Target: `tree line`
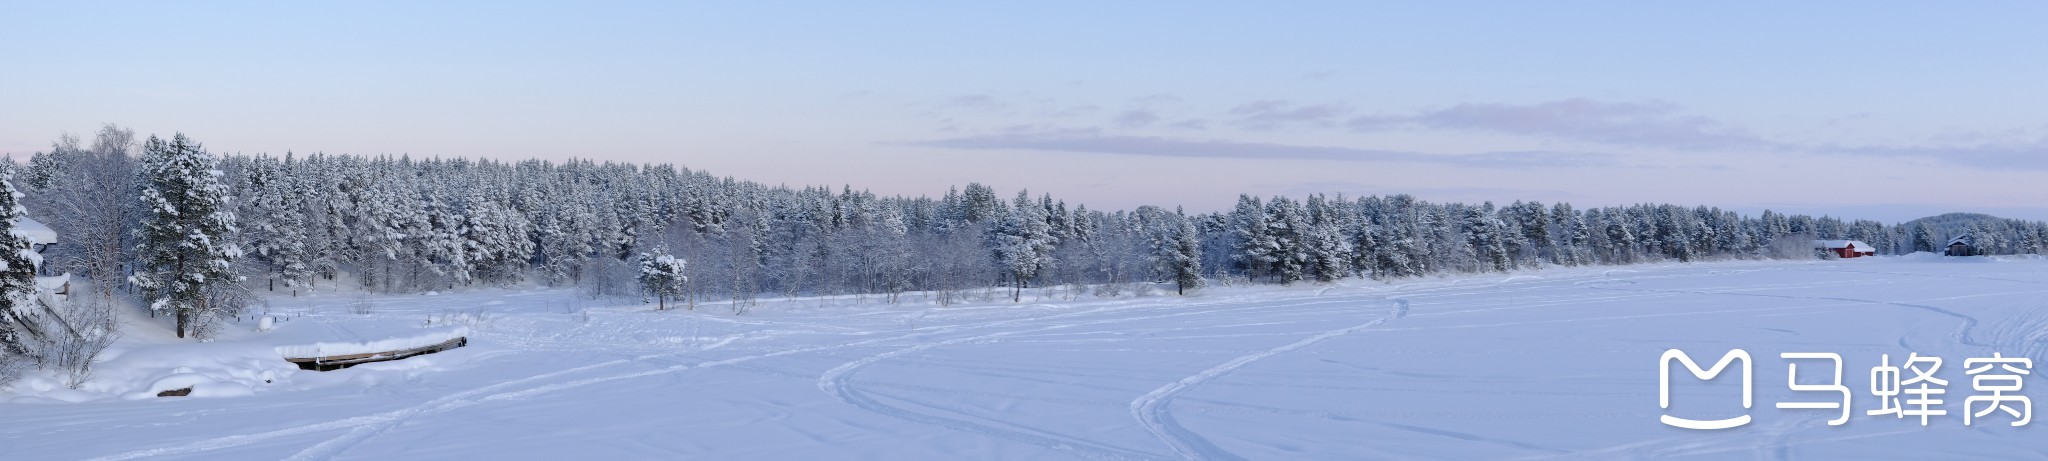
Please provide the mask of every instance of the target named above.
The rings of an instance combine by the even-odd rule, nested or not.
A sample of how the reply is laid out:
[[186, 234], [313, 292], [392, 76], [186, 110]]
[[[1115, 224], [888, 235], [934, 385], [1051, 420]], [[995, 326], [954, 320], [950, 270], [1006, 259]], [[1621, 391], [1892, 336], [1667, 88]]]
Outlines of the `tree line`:
[[[223, 269], [202, 278], [243, 277], [240, 287], [282, 295], [344, 284], [380, 292], [413, 292], [523, 283], [578, 287], [595, 296], [643, 294], [645, 261], [668, 256], [689, 262], [672, 266], [658, 298], [693, 306], [718, 301], [742, 310], [761, 296], [860, 295], [896, 302], [911, 292], [940, 305], [1004, 296], [1019, 302], [1027, 288], [1047, 288], [1066, 296], [1112, 296], [1165, 283], [1182, 292], [1209, 283], [1328, 282], [1347, 278], [1390, 279], [1545, 267], [1725, 259], [1814, 258], [1813, 239], [1862, 239], [1888, 254], [1937, 250], [1948, 238], [1927, 226], [1764, 212], [1754, 217], [1712, 207], [1645, 204], [1577, 209], [1570, 204], [1429, 202], [1406, 195], [1368, 196], [1240, 197], [1232, 209], [1201, 214], [1147, 205], [1129, 210], [1101, 210], [1022, 190], [1006, 195], [982, 184], [967, 184], [937, 196], [885, 196], [851, 188], [770, 186], [668, 164], [338, 155], [213, 155], [183, 137], [137, 142], [132, 132], [108, 125], [90, 143], [69, 136], [31, 157], [17, 178], [28, 212], [63, 235], [46, 264], [91, 280], [94, 291], [113, 297], [118, 287], [134, 287], [148, 299], [186, 299], [166, 312], [218, 318], [247, 293], [179, 282], [189, 269], [164, 270], [179, 260]], [[1989, 253], [2042, 253], [2048, 230], [2041, 222], [2002, 221], [1974, 231]], [[166, 204], [145, 199], [150, 191], [211, 191], [217, 181], [220, 209], [165, 225]], [[204, 243], [211, 256], [160, 251]]]

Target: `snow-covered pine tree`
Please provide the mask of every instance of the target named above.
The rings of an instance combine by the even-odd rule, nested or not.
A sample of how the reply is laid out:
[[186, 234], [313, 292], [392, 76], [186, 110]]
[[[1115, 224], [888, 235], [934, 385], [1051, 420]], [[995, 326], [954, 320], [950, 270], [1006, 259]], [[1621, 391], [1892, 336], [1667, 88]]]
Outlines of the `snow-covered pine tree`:
[[141, 197], [146, 209], [137, 247], [141, 265], [130, 280], [143, 290], [150, 309], [175, 316], [177, 337], [209, 337], [211, 324], [224, 316], [236, 315], [242, 306], [234, 292], [243, 278], [234, 272], [233, 262], [243, 254], [234, 239], [237, 228], [228, 187], [222, 184], [215, 157], [179, 133], [169, 143], [153, 136], [145, 143], [142, 172], [145, 184]]
[[[1720, 255], [1737, 256], [1743, 255], [1752, 247], [1751, 234], [1745, 231], [1742, 225], [1743, 220], [1738, 213], [1731, 211], [1720, 211], [1715, 230], [1716, 246], [1715, 252]], [[1872, 236], [1873, 240], [1885, 240], [1880, 237]]]
[[488, 282], [506, 282], [517, 280], [524, 271], [534, 251], [533, 240], [528, 237], [532, 227], [524, 215], [512, 210], [507, 206], [478, 192], [472, 192], [465, 202], [464, 223], [462, 227], [465, 257], [474, 268], [477, 280]]
[[1605, 234], [1609, 243], [1608, 257], [1606, 263], [1611, 264], [1627, 264], [1635, 261], [1637, 257], [1638, 235], [1634, 230], [1635, 226], [1628, 221], [1629, 215], [1619, 209], [1610, 208], [1600, 215], [1604, 220]]
[[1465, 207], [1465, 233], [1473, 252], [1484, 266], [1479, 269], [1500, 272], [1505, 272], [1512, 268], [1512, 262], [1503, 242], [1506, 225], [1495, 216], [1491, 204], [1487, 203], [1484, 207]]
[[1230, 214], [1230, 232], [1233, 244], [1231, 259], [1247, 276], [1255, 279], [1269, 272], [1275, 260], [1274, 255], [1278, 250], [1270, 233], [1264, 208], [1258, 198], [1245, 194], [1241, 194], [1236, 207]]
[[1309, 196], [1306, 206], [1308, 216], [1302, 242], [1307, 259], [1306, 275], [1316, 281], [1326, 283], [1348, 276], [1351, 269], [1350, 265], [1353, 248], [1348, 240], [1344, 238], [1341, 220], [1336, 210], [1324, 196], [1318, 194]]
[[958, 219], [969, 224], [991, 222], [1001, 219], [1004, 215], [1003, 204], [993, 188], [977, 183], [969, 183], [962, 194]]
[[10, 163], [0, 163], [0, 384], [12, 379], [12, 373], [30, 361], [39, 360], [43, 353], [38, 344], [53, 332], [42, 331], [43, 322], [36, 318], [44, 314], [36, 306], [35, 270], [42, 263], [40, 255], [33, 251], [31, 239], [15, 232], [26, 212], [19, 202], [21, 195], [13, 186], [14, 169]]
[[1184, 296], [1189, 288], [1197, 288], [1202, 284], [1201, 271], [1202, 251], [1200, 237], [1193, 220], [1181, 215], [1172, 228], [1169, 265], [1177, 287], [1177, 293]]
[[1284, 196], [1275, 196], [1268, 201], [1266, 208], [1266, 220], [1274, 247], [1271, 256], [1275, 273], [1283, 284], [1303, 280], [1308, 276], [1310, 255], [1307, 247], [1308, 233], [1308, 218], [1300, 203]]
[[[1051, 233], [1042, 208], [1034, 205], [1027, 192], [1020, 190], [1014, 205], [1006, 216], [992, 230], [991, 241], [996, 261], [1012, 278], [1013, 302], [1021, 302], [1021, 289], [1044, 268], [1052, 264], [1051, 253], [1057, 243]], [[971, 184], [968, 191], [976, 190]]]
[[1586, 265], [1585, 252], [1590, 242], [1591, 234], [1586, 222], [1580, 214], [1573, 210], [1569, 203], [1559, 202], [1552, 206], [1551, 216], [1556, 233], [1554, 248], [1554, 258], [1557, 264], [1568, 266]]
[[1398, 194], [1387, 197], [1388, 215], [1392, 223], [1387, 227], [1389, 234], [1381, 244], [1395, 254], [1381, 259], [1382, 263], [1391, 265], [1393, 276], [1403, 277], [1427, 274], [1437, 270], [1444, 254], [1432, 254], [1429, 240], [1434, 232], [1448, 228], [1441, 224], [1441, 207], [1428, 206], [1405, 194]]
[[250, 251], [268, 265], [271, 278], [270, 290], [275, 290], [276, 282], [281, 281], [287, 289], [308, 286], [312, 278], [307, 242], [308, 235], [300, 190], [286, 170], [287, 165], [267, 157], [258, 157], [244, 171], [243, 185], [246, 189], [245, 213], [237, 216], [243, 218], [241, 225]]
[[1410, 264], [1408, 259], [1407, 240], [1410, 235], [1393, 206], [1393, 200], [1376, 197], [1360, 198], [1361, 226], [1356, 247], [1368, 255], [1369, 263], [1361, 268], [1369, 268], [1371, 277], [1383, 280], [1407, 275]]
[[1541, 202], [1516, 202], [1516, 221], [1520, 226], [1519, 233], [1522, 250], [1517, 253], [1520, 265], [1533, 266], [1536, 261], [1543, 261], [1556, 264], [1558, 260], [1554, 241], [1551, 235], [1551, 217]]
[[642, 254], [638, 279], [643, 288], [658, 299], [658, 310], [665, 310], [666, 300], [677, 297], [684, 293], [688, 279], [686, 272], [687, 261], [665, 253], [660, 254]]

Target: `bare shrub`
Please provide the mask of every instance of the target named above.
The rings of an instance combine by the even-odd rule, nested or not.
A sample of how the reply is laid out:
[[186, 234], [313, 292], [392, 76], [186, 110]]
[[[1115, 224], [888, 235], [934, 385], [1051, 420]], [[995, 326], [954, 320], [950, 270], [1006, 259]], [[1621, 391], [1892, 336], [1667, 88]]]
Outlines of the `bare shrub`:
[[1239, 274], [1232, 274], [1224, 273], [1215, 275], [1209, 280], [1213, 280], [1214, 284], [1219, 286], [1226, 287], [1248, 286], [1252, 283], [1247, 276]]
[[375, 313], [375, 304], [368, 300], [367, 296], [360, 295], [351, 300], [349, 307], [349, 311], [354, 314], [361, 315], [371, 315]]
[[15, 335], [4, 350], [0, 348], [0, 381], [12, 381], [28, 366], [55, 371], [64, 377], [67, 385], [73, 389], [81, 386], [92, 377], [92, 368], [98, 357], [118, 336], [111, 299], [103, 296], [93, 296], [94, 302], [75, 304], [45, 293], [28, 300], [34, 306], [13, 316]]
[[633, 263], [616, 258], [606, 257], [587, 258], [577, 283], [585, 295], [594, 300], [606, 297], [623, 297], [639, 295], [641, 291], [638, 282], [638, 270]]
[[1146, 282], [1132, 282], [1130, 289], [1135, 297], [1147, 297], [1156, 295], [1156, 288], [1152, 283]]
[[1125, 288], [1123, 284], [1113, 283], [1105, 283], [1094, 286], [1093, 295], [1100, 298], [1113, 298], [1121, 296], [1124, 292]]
[[49, 349], [49, 364], [65, 376], [66, 386], [76, 389], [91, 379], [96, 358], [119, 337], [113, 299], [97, 292], [89, 296], [89, 301], [70, 309], [70, 318], [60, 320], [67, 323], [66, 333], [55, 339]]
[[1813, 236], [1809, 234], [1794, 234], [1776, 238], [1765, 249], [1765, 256], [1772, 259], [1803, 260], [1817, 259], [1820, 255], [1815, 249], [1813, 244], [1814, 240]]
[[0, 390], [7, 387], [32, 365], [32, 360], [27, 358], [0, 350]]
[[205, 307], [195, 312], [192, 326], [193, 336], [202, 341], [209, 341], [218, 335], [220, 327], [228, 320], [238, 318], [249, 306], [260, 302], [256, 295], [237, 283], [212, 285], [202, 292], [205, 299]]

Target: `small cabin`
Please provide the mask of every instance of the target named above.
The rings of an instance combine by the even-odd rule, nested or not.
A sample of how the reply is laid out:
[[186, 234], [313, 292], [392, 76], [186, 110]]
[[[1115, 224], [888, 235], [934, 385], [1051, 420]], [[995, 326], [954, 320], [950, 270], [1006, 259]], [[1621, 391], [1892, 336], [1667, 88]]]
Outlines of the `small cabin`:
[[1814, 245], [1815, 249], [1833, 253], [1836, 257], [1844, 259], [1866, 256], [1874, 256], [1876, 252], [1875, 247], [1867, 243], [1856, 240], [1815, 240]]
[[13, 231], [14, 234], [29, 240], [33, 251], [40, 253], [47, 251], [48, 247], [56, 242], [57, 234], [52, 228], [34, 219], [23, 216], [18, 221]]
[[[13, 233], [30, 241], [32, 251], [39, 253], [46, 251], [57, 241], [58, 234], [50, 227], [29, 217], [23, 216], [17, 222]], [[51, 274], [48, 263], [37, 267], [36, 283], [41, 295], [46, 295], [61, 300], [68, 298], [69, 290], [70, 274]]]
[[1973, 237], [1967, 233], [1953, 238], [1945, 245], [1944, 255], [1949, 256], [1973, 256], [1977, 254], [1973, 244]]

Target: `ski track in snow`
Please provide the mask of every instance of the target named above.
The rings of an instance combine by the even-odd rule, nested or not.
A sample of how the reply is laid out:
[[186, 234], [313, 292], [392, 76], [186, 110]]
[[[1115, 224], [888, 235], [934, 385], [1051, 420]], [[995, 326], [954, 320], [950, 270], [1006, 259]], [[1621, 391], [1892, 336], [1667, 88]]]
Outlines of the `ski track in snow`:
[[[884, 416], [1019, 442], [1051, 450], [1065, 452], [1096, 459], [1165, 459], [1156, 455], [1103, 444], [1041, 428], [1032, 428], [996, 421], [977, 422], [959, 418], [920, 412], [884, 403], [854, 386], [853, 376], [863, 368], [888, 359], [951, 345], [976, 342], [1022, 334], [1043, 332], [1075, 327], [1123, 323], [1135, 321], [1258, 309], [1271, 309], [1277, 306], [1238, 307], [1212, 310], [1186, 311], [1190, 307], [1233, 303], [1232, 301], [1171, 306], [1175, 311], [1163, 314], [1143, 316], [1127, 316], [1073, 323], [1064, 323], [1031, 329], [1006, 331], [919, 344], [865, 357], [842, 364], [820, 375], [818, 385], [821, 391], [835, 396], [844, 403]], [[1053, 320], [1101, 313], [1110, 309], [1088, 311], [1000, 322], [983, 327], [1005, 326], [1035, 321]], [[1344, 303], [1340, 301], [1313, 301], [1278, 307], [1295, 307], [1323, 304]]]
[[1407, 315], [1410, 303], [1406, 299], [1394, 298], [1399, 307], [1387, 316], [1354, 326], [1319, 333], [1288, 344], [1254, 354], [1241, 356], [1141, 395], [1130, 403], [1130, 412], [1149, 432], [1172, 448], [1175, 453], [1186, 459], [1244, 459], [1215, 445], [1202, 436], [1179, 425], [1168, 408], [1173, 399], [1188, 390], [1228, 374], [1252, 363], [1313, 345], [1332, 338], [1364, 330]]
[[117, 461], [160, 456], [197, 453], [241, 446], [277, 438], [331, 430], [348, 429], [374, 425], [386, 422], [399, 420], [428, 408], [436, 408], [477, 395], [534, 381], [622, 364], [631, 360], [620, 359], [542, 374], [456, 393], [410, 408], [370, 415], [354, 417], [269, 431], [201, 440], [182, 445], [134, 451], [92, 458], [87, 461]]
[[[607, 382], [697, 369], [739, 364], [758, 359], [843, 348], [930, 335], [938, 332], [921, 331], [901, 336], [863, 340], [851, 343], [812, 347], [673, 366], [654, 370], [567, 381], [499, 392], [505, 389], [577, 373], [658, 358], [675, 356], [712, 349], [712, 347], [685, 352], [649, 355], [628, 359], [621, 359], [541, 374], [452, 394], [399, 410], [256, 433], [207, 439], [176, 446], [141, 450], [92, 458], [87, 461], [115, 461], [162, 456], [197, 453], [242, 446], [278, 438], [333, 430], [350, 429], [348, 433], [319, 443], [286, 458], [296, 460], [329, 459], [416, 416], [446, 412], [486, 402], [520, 398]], [[714, 344], [721, 346], [732, 341], [722, 341]], [[970, 328], [976, 325], [955, 328]]]
[[[308, 448], [288, 458], [295, 461], [329, 459], [402, 423], [406, 419], [420, 414], [441, 413], [480, 403], [524, 398], [608, 382], [667, 374], [683, 371], [736, 365], [760, 359], [849, 348], [963, 330], [982, 328], [1032, 319], [1026, 318], [938, 328], [934, 331], [920, 331], [906, 335], [871, 339], [849, 343], [791, 349], [775, 352], [672, 366], [653, 370], [581, 379], [543, 385], [520, 390], [503, 392], [471, 400], [466, 399], [443, 402], [437, 405], [433, 402], [416, 407], [419, 411], [406, 411], [398, 417], [375, 421], [371, 424], [355, 427], [351, 432]], [[1061, 315], [1080, 315], [1111, 309], [1105, 308]], [[732, 341], [722, 341], [719, 345], [728, 344]]]
[[[1919, 302], [1960, 299], [1975, 297], [2032, 293], [2044, 293], [2040, 291], [1993, 293], [1926, 299], [1913, 302], [1898, 302], [1824, 296], [1805, 296], [1774, 294], [1711, 291], [1620, 288], [1608, 286], [1588, 285], [1588, 288], [1607, 290], [1690, 294], [1757, 297], [1785, 299], [1815, 300], [1865, 304], [1874, 304], [1904, 307], [1923, 310], [1958, 320], [1960, 325], [1957, 331], [1950, 335], [1960, 344], [1981, 348], [1994, 348], [1994, 345], [1979, 341], [1971, 334], [1980, 321], [1975, 317], [1940, 307], [1917, 303]], [[1628, 280], [1616, 280], [1615, 283], [1630, 284], [1636, 283]], [[1905, 338], [1901, 338], [1902, 345]]]

